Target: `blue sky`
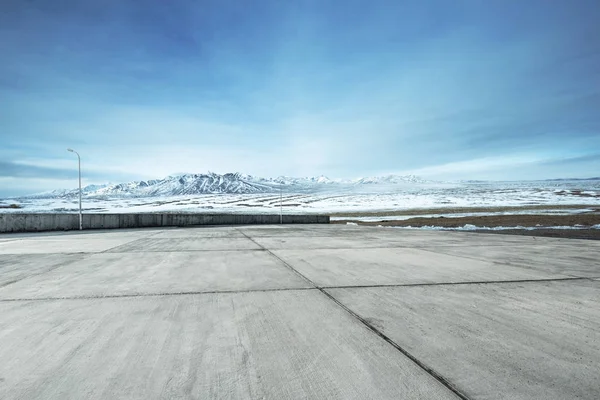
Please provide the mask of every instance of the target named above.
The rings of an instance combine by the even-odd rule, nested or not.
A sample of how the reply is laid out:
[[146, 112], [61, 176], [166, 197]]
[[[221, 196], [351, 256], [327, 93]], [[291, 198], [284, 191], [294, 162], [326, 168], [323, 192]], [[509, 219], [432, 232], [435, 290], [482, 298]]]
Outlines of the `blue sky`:
[[263, 176], [291, 175], [296, 176], [326, 175], [336, 179], [394, 173], [412, 173], [435, 179], [533, 179], [599, 176], [600, 168], [600, 2], [581, 0], [254, 1], [4, 0], [0, 5], [0, 195], [13, 195], [76, 186], [76, 157], [65, 149], [72, 146], [82, 154], [85, 184], [156, 178], [183, 172], [241, 172]]

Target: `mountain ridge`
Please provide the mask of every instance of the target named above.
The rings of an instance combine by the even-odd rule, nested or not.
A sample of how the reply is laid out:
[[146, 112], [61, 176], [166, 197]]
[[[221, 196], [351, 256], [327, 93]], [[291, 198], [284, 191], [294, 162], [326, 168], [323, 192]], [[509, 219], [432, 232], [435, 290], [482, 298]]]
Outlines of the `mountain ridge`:
[[[83, 196], [90, 198], [117, 197], [147, 197], [185, 195], [204, 194], [228, 194], [275, 193], [282, 191], [310, 191], [336, 186], [344, 186], [418, 184], [423, 184], [429, 182], [413, 175], [390, 175], [360, 178], [351, 180], [333, 180], [323, 175], [312, 177], [299, 178], [284, 176], [273, 178], [258, 177], [237, 172], [221, 174], [210, 172], [204, 174], [186, 174], [172, 175], [165, 178], [127, 182], [114, 184], [89, 185], [81, 189]], [[60, 189], [20, 197], [24, 198], [66, 198], [78, 195], [79, 189]]]

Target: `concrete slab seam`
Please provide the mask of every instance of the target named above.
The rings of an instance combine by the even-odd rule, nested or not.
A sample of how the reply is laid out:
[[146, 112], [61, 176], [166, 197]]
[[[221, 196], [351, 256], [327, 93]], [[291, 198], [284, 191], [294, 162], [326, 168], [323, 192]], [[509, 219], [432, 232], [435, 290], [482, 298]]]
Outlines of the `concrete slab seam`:
[[[316, 286], [308, 288], [284, 288], [262, 289], [230, 290], [196, 291], [172, 292], [144, 293], [119, 294], [111, 295], [83, 296], [57, 297], [31, 298], [16, 298], [0, 299], [0, 302], [39, 301], [66, 300], [75, 300], [121, 298], [146, 297], [177, 296], [193, 295], [216, 294], [227, 294], [265, 292], [294, 291], [317, 290], [321, 291], [332, 289], [364, 289], [375, 288], [398, 287], [446, 286], [457, 285], [494, 284], [523, 283], [552, 282], [583, 280], [589, 280], [594, 282], [600, 278], [586, 278], [562, 278], [552, 279], [530, 280], [497, 281], [481, 282], [438, 283], [408, 284], [359, 285], [345, 286]], [[310, 283], [314, 285], [310, 280], [305, 278]], [[35, 275], [40, 275], [46, 272], [44, 272]], [[8, 283], [13, 283], [18, 281]]]
[[332, 295], [323, 289], [318, 290], [325, 295], [352, 316], [359, 321], [375, 334], [384, 340], [422, 369], [447, 388], [462, 400], [472, 400], [463, 393], [448, 380], [433, 369], [422, 362], [405, 349], [398, 344], [367, 321], [347, 307]]
[[[361, 247], [355, 246], [349, 247], [341, 246], [320, 248], [321, 247], [312, 247], [308, 248], [298, 247], [283, 247], [277, 248], [274, 250], [330, 250], [334, 249], [339, 250], [354, 250], [387, 249], [395, 249], [402, 248], [411, 249], [415, 246], [405, 245], [400, 246], [387, 246], [365, 247]], [[253, 242], [258, 244], [259, 243], [253, 240]], [[264, 237], [260, 237], [261, 239]]]
[[[226, 249], [228, 250], [220, 249], [200, 249], [194, 250], [190, 249], [180, 250], [145, 250], [123, 251], [104, 251], [99, 253], [118, 254], [127, 254], [150, 253], [175, 253], [198, 252], [224, 252], [222, 251], [231, 252], [236, 252], [257, 251], [262, 252], [266, 249], [261, 248], [259, 249]], [[63, 254], [69, 254], [67, 253], [60, 253]]]
[[[278, 238], [282, 237], [281, 235], [274, 234], [270, 235], [261, 235], [256, 237], [263, 239], [264, 237], [265, 239], [270, 238], [268, 239], [274, 238]], [[312, 235], [308, 238], [331, 238], [332, 236], [330, 235]], [[286, 235], [283, 237], [288, 238], [302, 238], [306, 236], [301, 235]], [[345, 236], [334, 236], [336, 238], [348, 238], [350, 237], [343, 235]]]
[[319, 286], [316, 288], [323, 289], [342, 289], [365, 288], [374, 288], [397, 287], [405, 287], [438, 286], [467, 285], [505, 284], [514, 283], [531, 283], [544, 282], [565, 281], [588, 280], [592, 280], [595, 278], [583, 277], [568, 277], [566, 278], [546, 278], [534, 279], [512, 280], [481, 281], [463, 282], [445, 282], [423, 283], [392, 284], [366, 285]]
[[317, 288], [276, 288], [272, 289], [259, 289], [237, 290], [225, 290], [203, 291], [168, 292], [150, 293], [139, 293], [123, 294], [88, 296], [53, 297], [35, 298], [14, 298], [0, 299], [0, 303], [5, 302], [19, 302], [23, 301], [27, 302], [31, 301], [36, 302], [69, 300], [95, 300], [110, 299], [127, 298], [150, 297], [188, 296], [212, 294], [230, 294], [253, 293], [291, 291], [300, 291], [317, 290]]
[[450, 382], [441, 375], [426, 365], [400, 346], [390, 338], [381, 332], [367, 321], [351, 310], [329, 293], [322, 288], [318, 286], [311, 280], [298, 271], [289, 264], [268, 249], [253, 240], [253, 239], [242, 232], [248, 239], [253, 241], [266, 250], [267, 252], [280, 261], [288, 268], [311, 284], [324, 295], [331, 300], [345, 311], [352, 317], [364, 325], [368, 329], [391, 345], [414, 363], [456, 395], [463, 400], [471, 400]]
[[245, 237], [257, 245], [269, 254], [280, 262], [287, 268], [293, 272], [304, 280], [311, 284], [313, 287], [318, 289], [318, 286], [314, 282], [294, 268], [285, 261], [268, 249], [256, 241], [245, 233], [240, 231]]
[[42, 252], [34, 253], [1, 253], [0, 255], [11, 255], [15, 256], [34, 255], [75, 255], [80, 254], [78, 255], [97, 254], [101, 252], [91, 252], [87, 251], [89, 252], [56, 252], [40, 253]]

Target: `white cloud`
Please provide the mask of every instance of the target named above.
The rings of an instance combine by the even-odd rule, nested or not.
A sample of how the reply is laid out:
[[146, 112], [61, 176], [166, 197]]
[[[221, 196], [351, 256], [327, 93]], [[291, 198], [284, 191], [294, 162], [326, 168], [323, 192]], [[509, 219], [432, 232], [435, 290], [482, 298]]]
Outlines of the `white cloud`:
[[498, 176], [508, 169], [512, 169], [524, 167], [528, 165], [533, 165], [548, 160], [536, 155], [507, 155], [503, 156], [489, 157], [482, 158], [429, 166], [421, 168], [403, 171], [402, 174], [412, 174], [420, 176], [444, 179], [452, 178], [473, 179], [480, 179], [485, 176]]
[[[6, 197], [7, 196], [12, 196], [35, 193], [64, 188], [74, 188], [78, 186], [77, 180], [46, 179], [30, 178], [0, 177], [0, 196]], [[82, 181], [82, 185], [86, 185], [86, 181]]]

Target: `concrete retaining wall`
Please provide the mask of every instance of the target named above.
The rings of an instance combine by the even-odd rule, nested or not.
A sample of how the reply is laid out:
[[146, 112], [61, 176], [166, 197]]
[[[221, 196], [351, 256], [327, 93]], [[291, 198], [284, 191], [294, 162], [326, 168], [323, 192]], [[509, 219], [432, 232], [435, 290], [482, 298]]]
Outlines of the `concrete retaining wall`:
[[[280, 224], [280, 215], [250, 215], [228, 214], [147, 214], [83, 214], [83, 229], [107, 229], [182, 226], [207, 225], [273, 224]], [[30, 232], [41, 231], [74, 230], [79, 229], [79, 214], [41, 214], [7, 213], [0, 215], [0, 232]], [[283, 224], [325, 224], [330, 222], [329, 216], [319, 215], [283, 215]]]

